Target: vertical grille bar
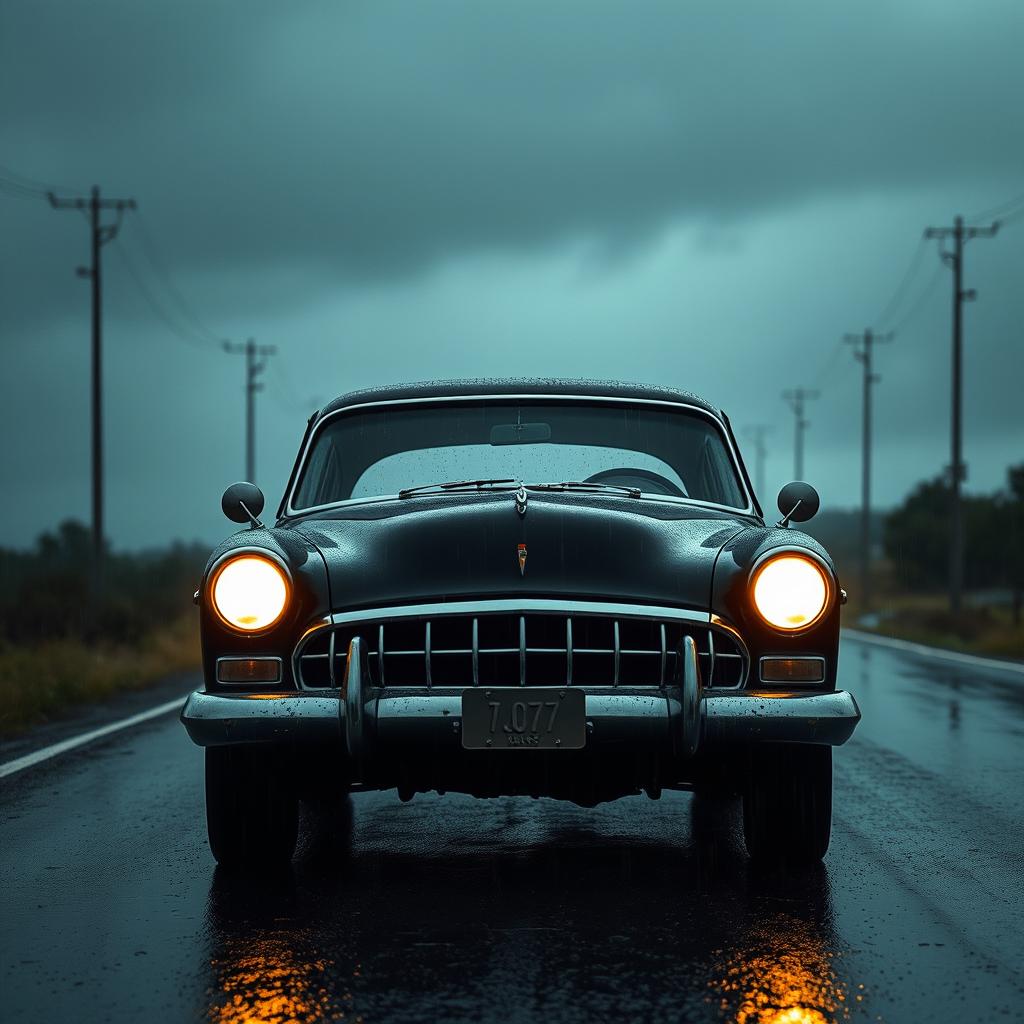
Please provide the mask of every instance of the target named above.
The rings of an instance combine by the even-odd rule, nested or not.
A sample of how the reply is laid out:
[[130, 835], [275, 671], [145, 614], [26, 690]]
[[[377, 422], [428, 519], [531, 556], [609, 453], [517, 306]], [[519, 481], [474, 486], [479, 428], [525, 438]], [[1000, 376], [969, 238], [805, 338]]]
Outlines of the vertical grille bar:
[[431, 654], [431, 621], [427, 620], [425, 624], [425, 644], [424, 648], [425, 668], [425, 681], [428, 689], [432, 687]]
[[473, 686], [479, 686], [479, 619], [475, 616], [472, 621], [472, 674]]
[[328, 654], [329, 674], [329, 683], [332, 688], [337, 687], [336, 676], [335, 656], [336, 652], [336, 631], [332, 629], [329, 638], [329, 650]]
[[613, 624], [614, 645], [613, 666], [613, 686], [617, 687], [619, 685], [620, 673], [620, 627], [619, 620], [616, 619]]
[[525, 616], [519, 616], [519, 686], [525, 686], [526, 682], [526, 635]]
[[708, 680], [707, 685], [715, 686], [715, 659], [714, 630], [708, 629], [708, 641], [709, 659]]
[[660, 687], [666, 686], [667, 651], [666, 628], [664, 622], [661, 622], [659, 630], [660, 638]]
[[377, 655], [379, 686], [383, 687], [386, 685], [384, 663], [385, 663], [384, 626], [383, 621], [379, 626], [378, 630], [377, 645]]
[[573, 641], [572, 616], [566, 618], [566, 642], [567, 664], [567, 685], [571, 686], [573, 682]]

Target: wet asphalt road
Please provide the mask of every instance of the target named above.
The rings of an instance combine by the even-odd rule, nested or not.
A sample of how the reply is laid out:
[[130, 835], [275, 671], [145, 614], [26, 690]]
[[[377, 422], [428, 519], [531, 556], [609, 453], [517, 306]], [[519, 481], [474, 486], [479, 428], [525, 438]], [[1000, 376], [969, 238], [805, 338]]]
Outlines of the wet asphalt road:
[[404, 805], [391, 793], [354, 797], [354, 835], [348, 857], [309, 848], [284, 877], [242, 879], [217, 872], [205, 844], [201, 755], [170, 716], [0, 782], [2, 914], [0, 918], [0, 1021], [250, 1021], [625, 1020], [816, 1024], [826, 1020], [968, 1021], [1024, 1019], [1024, 940], [1020, 923], [1024, 856], [1024, 676], [921, 657], [850, 640], [843, 645], [841, 681], [860, 701], [865, 720], [835, 759], [836, 809], [832, 845], [823, 867], [800, 876], [760, 875], [745, 860], [735, 806], [716, 811], [680, 793], [623, 800], [594, 809], [526, 799], [479, 802], [461, 796], [419, 797]]

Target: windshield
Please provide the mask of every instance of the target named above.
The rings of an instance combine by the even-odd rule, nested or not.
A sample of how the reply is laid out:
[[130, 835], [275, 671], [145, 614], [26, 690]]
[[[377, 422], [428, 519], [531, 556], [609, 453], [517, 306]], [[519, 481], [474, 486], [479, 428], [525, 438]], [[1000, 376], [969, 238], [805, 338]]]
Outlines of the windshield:
[[637, 489], [647, 495], [675, 496], [737, 508], [746, 506], [737, 471], [719, 427], [709, 419], [690, 410], [630, 403], [579, 402], [555, 398], [512, 401], [507, 399], [428, 403], [364, 409], [340, 414], [319, 430], [305, 463], [292, 504], [296, 511], [353, 499], [395, 495], [401, 490], [450, 481], [513, 480], [527, 483], [581, 481]]

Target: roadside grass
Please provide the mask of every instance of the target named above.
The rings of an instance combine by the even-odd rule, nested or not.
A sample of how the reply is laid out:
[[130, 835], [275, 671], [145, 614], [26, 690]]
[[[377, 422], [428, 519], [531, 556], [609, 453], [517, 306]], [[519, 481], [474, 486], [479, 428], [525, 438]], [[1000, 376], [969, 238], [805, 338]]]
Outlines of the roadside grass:
[[15, 644], [0, 639], [0, 736], [12, 736], [51, 719], [68, 707], [100, 700], [119, 691], [141, 689], [174, 672], [196, 668], [200, 665], [199, 633], [194, 611], [190, 610], [164, 626], [151, 630], [130, 645], [105, 642], [90, 645], [77, 638], [53, 638], [30, 644]]
[[946, 594], [918, 594], [883, 591], [878, 594], [871, 614], [866, 615], [853, 599], [843, 610], [843, 624], [853, 628], [936, 647], [980, 655], [1024, 660], [1024, 623], [1013, 624], [1011, 609], [1005, 605], [972, 603], [971, 594], [965, 595], [964, 608], [957, 614], [950, 613]]

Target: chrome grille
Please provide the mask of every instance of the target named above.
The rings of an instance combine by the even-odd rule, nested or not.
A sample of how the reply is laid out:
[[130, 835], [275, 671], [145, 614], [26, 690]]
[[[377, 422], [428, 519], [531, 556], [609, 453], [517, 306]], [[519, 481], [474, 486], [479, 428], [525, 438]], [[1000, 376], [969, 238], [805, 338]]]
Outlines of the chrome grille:
[[567, 614], [528, 611], [521, 613], [439, 614], [344, 623], [314, 632], [302, 643], [295, 659], [301, 685], [310, 689], [339, 686], [345, 675], [349, 643], [357, 635], [364, 639], [372, 685], [387, 687], [462, 687], [480, 685], [557, 685], [659, 687], [675, 678], [677, 652], [686, 634], [694, 638], [706, 687], [735, 688], [741, 685], [746, 675], [746, 655], [731, 635], [725, 631], [684, 621], [596, 614]]

